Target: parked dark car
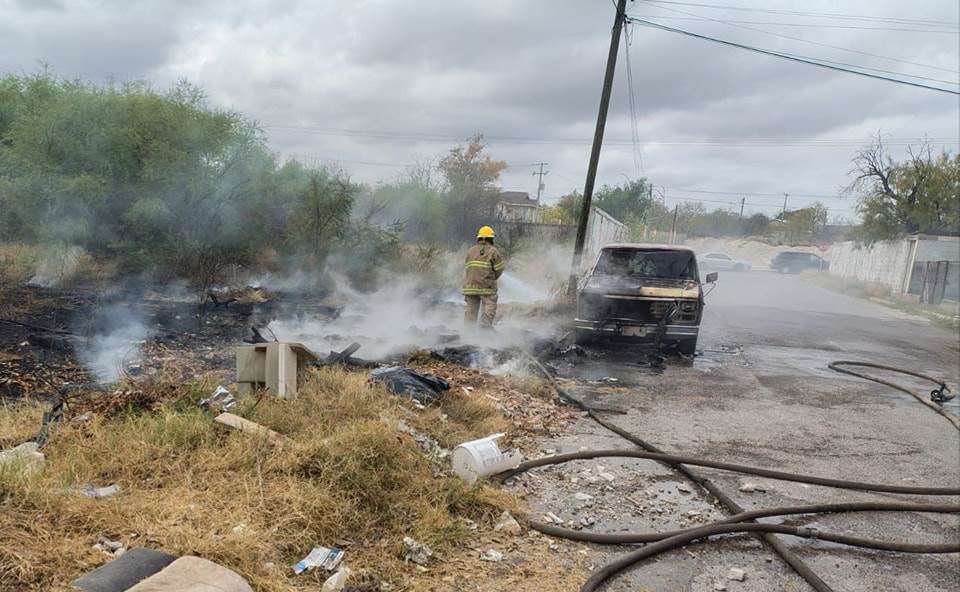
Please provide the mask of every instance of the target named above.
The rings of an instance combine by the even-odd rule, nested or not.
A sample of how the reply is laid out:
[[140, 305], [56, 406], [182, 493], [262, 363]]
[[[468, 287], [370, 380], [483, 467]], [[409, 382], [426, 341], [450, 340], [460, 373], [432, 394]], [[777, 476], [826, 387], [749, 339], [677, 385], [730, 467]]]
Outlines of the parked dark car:
[[[673, 346], [680, 353], [691, 354], [695, 352], [704, 303], [695, 254], [688, 248], [666, 245], [615, 244], [604, 246], [586, 283], [579, 293], [575, 326], [578, 343], [599, 340], [658, 343], [662, 346]], [[706, 283], [716, 282], [717, 273], [709, 273], [705, 279]]]
[[829, 262], [815, 254], [805, 252], [793, 251], [784, 251], [775, 255], [770, 264], [771, 269], [775, 270], [781, 273], [799, 273], [806, 270], [826, 271], [829, 267]]

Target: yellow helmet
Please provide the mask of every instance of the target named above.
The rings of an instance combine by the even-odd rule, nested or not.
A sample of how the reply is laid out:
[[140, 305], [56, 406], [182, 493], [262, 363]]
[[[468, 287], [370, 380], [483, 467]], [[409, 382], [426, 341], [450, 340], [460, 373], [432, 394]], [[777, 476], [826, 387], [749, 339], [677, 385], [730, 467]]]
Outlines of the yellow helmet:
[[484, 238], [491, 238], [491, 239], [495, 237], [495, 233], [493, 229], [489, 226], [483, 226], [478, 230], [477, 235], [477, 239]]

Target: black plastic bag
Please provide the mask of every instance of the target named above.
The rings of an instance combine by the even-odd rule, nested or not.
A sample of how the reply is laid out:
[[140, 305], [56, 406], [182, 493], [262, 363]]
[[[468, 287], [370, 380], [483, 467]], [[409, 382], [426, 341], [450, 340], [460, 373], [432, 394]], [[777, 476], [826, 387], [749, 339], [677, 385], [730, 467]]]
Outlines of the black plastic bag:
[[436, 404], [440, 401], [443, 392], [450, 388], [449, 383], [443, 378], [427, 373], [421, 373], [407, 367], [392, 366], [394, 367], [378, 368], [370, 373], [370, 380], [385, 384], [390, 391], [396, 394], [408, 396], [416, 402], [424, 406]]

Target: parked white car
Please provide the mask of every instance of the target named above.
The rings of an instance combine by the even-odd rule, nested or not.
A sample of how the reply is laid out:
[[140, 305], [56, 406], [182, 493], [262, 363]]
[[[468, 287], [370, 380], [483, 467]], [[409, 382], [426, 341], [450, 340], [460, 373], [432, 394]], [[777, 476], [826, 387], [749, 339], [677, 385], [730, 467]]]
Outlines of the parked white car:
[[701, 270], [720, 271], [749, 271], [753, 265], [748, 261], [733, 258], [726, 254], [721, 252], [707, 252], [697, 256], [698, 266]]

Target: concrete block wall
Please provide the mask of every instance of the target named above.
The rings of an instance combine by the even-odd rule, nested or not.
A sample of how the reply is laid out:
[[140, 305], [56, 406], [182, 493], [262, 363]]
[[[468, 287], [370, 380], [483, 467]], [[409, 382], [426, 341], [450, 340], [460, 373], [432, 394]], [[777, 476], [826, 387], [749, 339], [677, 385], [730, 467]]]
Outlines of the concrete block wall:
[[960, 262], [960, 237], [942, 236], [934, 236], [920, 235], [918, 238], [916, 261], [941, 261]]
[[852, 241], [834, 243], [827, 252], [826, 259], [830, 262], [829, 273], [845, 279], [854, 279], [888, 287], [893, 295], [903, 292], [909, 277], [913, 240], [906, 240], [883, 241], [868, 245]]

